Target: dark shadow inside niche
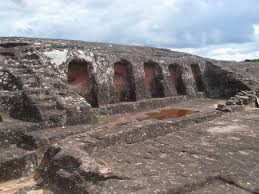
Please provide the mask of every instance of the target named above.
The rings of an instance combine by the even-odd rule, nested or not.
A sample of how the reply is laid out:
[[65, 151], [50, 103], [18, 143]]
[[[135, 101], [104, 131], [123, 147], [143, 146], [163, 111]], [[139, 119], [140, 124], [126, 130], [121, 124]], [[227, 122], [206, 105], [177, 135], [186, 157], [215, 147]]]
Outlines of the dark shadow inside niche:
[[114, 64], [114, 73], [113, 80], [114, 88], [117, 93], [119, 93], [120, 99], [121, 103], [122, 102], [136, 101], [136, 91], [135, 82], [132, 64], [129, 61], [125, 60], [121, 60], [115, 63]]
[[92, 67], [91, 63], [84, 60], [78, 59], [74, 59], [69, 62], [68, 67], [68, 75], [67, 73], [68, 84], [73, 90], [86, 99], [87, 102], [93, 107], [98, 107], [98, 100], [97, 95], [98, 89], [95, 77], [94, 76], [92, 71]]
[[195, 83], [196, 87], [198, 92], [203, 92], [204, 90], [204, 86], [201, 73], [200, 68], [198, 64], [191, 64], [191, 68]]
[[26, 46], [30, 45], [30, 44], [23, 42], [9, 42], [5, 43], [0, 43], [0, 47], [6, 48], [10, 48], [22, 46]]
[[152, 61], [150, 61], [144, 63], [144, 74], [145, 72], [144, 78], [144, 82], [146, 90], [150, 91], [151, 97], [156, 98], [160, 98], [165, 97], [164, 90], [163, 82], [164, 78], [161, 67], [156, 63]]
[[169, 69], [171, 80], [173, 84], [174, 85], [178, 95], [186, 95], [186, 88], [184, 84], [182, 76], [183, 72], [181, 66], [177, 64], [172, 64], [168, 67]]

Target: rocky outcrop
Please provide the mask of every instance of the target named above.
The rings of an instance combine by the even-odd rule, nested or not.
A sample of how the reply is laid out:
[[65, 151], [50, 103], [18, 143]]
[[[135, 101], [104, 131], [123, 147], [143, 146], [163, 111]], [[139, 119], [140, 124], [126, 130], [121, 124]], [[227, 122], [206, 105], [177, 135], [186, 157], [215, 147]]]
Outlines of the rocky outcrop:
[[209, 97], [229, 97], [233, 96], [242, 90], [250, 90], [258, 83], [252, 70], [256, 68], [256, 64], [245, 63], [249, 67], [246, 74], [249, 80], [244, 78], [238, 73], [239, 69], [235, 69], [233, 65], [242, 65], [239, 63], [215, 61], [179, 52], [175, 52], [165, 49], [160, 49], [97, 43], [90, 43], [74, 41], [52, 40], [21, 38], [0, 38], [0, 61], [1, 65], [0, 72], [0, 99], [1, 109], [10, 113], [12, 117], [29, 121], [41, 122], [48, 126], [59, 125], [66, 125], [78, 123], [90, 123], [95, 121], [95, 114], [92, 108], [97, 108], [112, 104], [136, 101], [153, 98], [163, 98], [182, 95], [195, 96], [205, 93]]
[[[225, 70], [227, 69], [217, 65], [221, 63], [220, 62], [214, 63], [209, 62], [205, 69], [204, 74], [205, 80], [204, 82], [206, 86], [206, 90], [207, 94], [209, 97], [218, 98], [223, 98], [221, 97], [227, 98], [231, 97], [235, 95], [242, 90], [250, 90], [252, 89], [250, 84], [245, 83], [241, 76], [237, 75], [238, 70], [236, 72]], [[226, 67], [228, 63], [227, 64], [225, 61]], [[230, 62], [229, 62], [230, 65], [232, 63]]]
[[258, 170], [256, 166], [257, 160], [258, 110], [241, 105], [256, 102], [258, 106], [258, 98], [254, 95], [259, 82], [258, 65], [255, 63], [229, 62], [212, 60], [164, 49], [73, 41], [23, 38], [0, 38], [0, 111], [5, 116], [0, 125], [0, 143], [1, 147], [0, 158], [0, 182], [29, 175], [37, 168], [34, 177], [41, 188], [48, 187], [57, 193], [181, 193], [210, 191], [216, 193], [258, 192], [257, 174]]
[[[28, 47], [29, 44], [25, 44], [19, 45], [19, 49], [17, 49], [15, 44], [11, 44], [7, 48], [12, 55], [6, 56], [1, 71], [3, 76], [0, 83], [1, 83], [3, 92], [1, 92], [2, 96], [0, 102], [6, 105], [11, 105], [8, 109], [12, 117], [28, 121], [43, 122], [47, 125], [59, 125], [72, 124], [76, 122], [88, 122], [93, 120], [93, 116], [89, 113], [90, 105], [77, 94], [70, 91], [66, 85], [58, 78], [58, 74], [49, 67], [48, 59], [32, 47]], [[17, 91], [14, 96], [2, 95], [13, 91]], [[12, 49], [12, 45], [16, 47]]]
[[[256, 165], [258, 158], [255, 153], [258, 151], [258, 140], [252, 136], [258, 133], [257, 122], [255, 118], [258, 114], [258, 110], [248, 111], [249, 112], [227, 114], [219, 118], [198, 124], [190, 123], [187, 125], [181, 125], [180, 129], [174, 131], [174, 127], [168, 125], [166, 129], [172, 132], [163, 135], [161, 124], [157, 124], [156, 129], [160, 131], [158, 136], [153, 135], [150, 128], [145, 134], [149, 139], [142, 140], [135, 138], [142, 135], [133, 135], [132, 141], [108, 144], [110, 145], [105, 144], [112, 135], [111, 131], [89, 133], [72, 136], [51, 147], [45, 154], [41, 167], [37, 173], [37, 177], [42, 179], [42, 184], [47, 185], [59, 193], [80, 193], [84, 194], [89, 193], [183, 193], [193, 192], [197, 190], [220, 193], [237, 193], [236, 189], [239, 188], [240, 192], [249, 193], [258, 193], [258, 184], [257, 179], [258, 169]], [[121, 141], [124, 137], [120, 130], [113, 141]]]
[[253, 108], [258, 108], [259, 106], [259, 101], [258, 96], [256, 91], [252, 91], [251, 90], [247, 91], [242, 91], [232, 97], [229, 97], [231, 98], [227, 100], [225, 104], [218, 104], [216, 110], [227, 112], [239, 111], [243, 109], [247, 106]]
[[252, 103], [253, 104], [257, 104], [258, 98], [255, 91], [242, 91], [240, 92], [234, 96], [229, 99], [226, 103], [226, 105], [247, 105]]

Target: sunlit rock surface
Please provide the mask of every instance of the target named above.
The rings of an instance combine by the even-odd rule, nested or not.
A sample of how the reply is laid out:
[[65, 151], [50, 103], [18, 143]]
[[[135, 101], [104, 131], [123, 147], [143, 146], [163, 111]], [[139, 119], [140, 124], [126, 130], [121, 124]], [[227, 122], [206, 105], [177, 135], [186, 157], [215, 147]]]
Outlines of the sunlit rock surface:
[[66, 193], [70, 194], [89, 193], [258, 193], [259, 183], [258, 129], [259, 124], [258, 103], [259, 79], [259, 62], [236, 62], [218, 61], [164, 49], [76, 41], [20, 38], [0, 38], [0, 188], [0, 193]]

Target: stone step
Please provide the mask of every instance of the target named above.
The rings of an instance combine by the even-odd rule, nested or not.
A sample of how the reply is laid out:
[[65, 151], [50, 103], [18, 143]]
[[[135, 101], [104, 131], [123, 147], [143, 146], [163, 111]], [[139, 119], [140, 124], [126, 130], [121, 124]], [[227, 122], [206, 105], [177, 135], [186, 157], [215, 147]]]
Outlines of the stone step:
[[26, 82], [28, 83], [23, 83], [24, 87], [31, 88], [29, 87], [33, 88], [39, 86], [39, 83], [31, 82]]
[[9, 70], [14, 69], [23, 69], [24, 68], [21, 64], [16, 62], [15, 60], [14, 62], [13, 62], [10, 64], [8, 64], [8, 69], [11, 69]]
[[45, 83], [44, 86], [51, 88], [52, 88], [56, 91], [63, 90], [67, 89], [67, 85], [61, 82], [60, 81], [60, 80], [56, 81], [57, 82], [53, 81], [47, 83], [49, 84]]
[[66, 112], [62, 110], [59, 110], [54, 109], [50, 110], [44, 111], [45, 119], [47, 116], [48, 122], [48, 124], [51, 126], [62, 126], [66, 125]]
[[35, 80], [35, 76], [34, 75], [30, 73], [25, 73], [27, 74], [22, 74], [18, 77], [20, 77], [20, 79], [25, 79], [23, 80], [29, 79], [33, 79], [34, 78]]
[[19, 68], [16, 67], [12, 68], [8, 68], [9, 72], [14, 75], [17, 76], [24, 75], [22, 74], [26, 74], [29, 72], [25, 69], [23, 68]]
[[57, 77], [57, 74], [52, 72], [52, 71], [47, 72], [46, 69], [47, 68], [42, 68], [42, 70], [40, 69], [36, 71], [33, 72], [37, 75], [40, 75], [44, 77], [44, 78], [47, 77]]
[[9, 59], [7, 63], [8, 65], [8, 67], [13, 67], [11, 66], [15, 67], [19, 66], [22, 67], [21, 63], [20, 63], [15, 60], [11, 60]]
[[7, 147], [9, 148], [0, 149], [0, 182], [1, 182], [17, 178], [24, 176], [30, 175], [35, 169], [38, 166], [37, 155], [35, 151], [27, 151], [23, 149], [16, 147]]
[[48, 76], [45, 77], [46, 82], [51, 83], [55, 83], [64, 84], [58, 77]]
[[38, 104], [31, 104], [33, 105], [40, 109], [41, 111], [52, 110], [54, 109], [55, 111], [57, 107], [57, 104], [55, 102], [47, 101], [43, 102], [45, 101], [41, 102], [43, 101], [39, 102]]
[[0, 111], [9, 112], [9, 111], [14, 103], [13, 98], [17, 95], [19, 95], [19, 92], [17, 91], [0, 91]]
[[33, 68], [33, 70], [37, 70], [43, 68], [43, 65], [39, 64], [40, 65], [34, 64], [30, 65], [24, 65], [29, 68]]
[[36, 104], [38, 102], [49, 102], [49, 101], [51, 102], [55, 100], [53, 96], [52, 95], [40, 94], [31, 94], [26, 96], [32, 101], [32, 103]]
[[32, 150], [40, 148], [46, 148], [51, 145], [56, 143], [63, 139], [64, 139], [69, 136], [87, 132], [87, 131], [94, 130], [96, 126], [90, 125], [84, 124], [86, 125], [81, 125], [67, 126], [51, 128], [43, 129], [35, 131], [31, 131], [24, 134], [24, 136], [20, 139], [19, 143], [19, 147], [29, 150]]
[[47, 95], [51, 95], [52, 93], [50, 89], [49, 88], [37, 87], [25, 87], [23, 88], [25, 93], [25, 94], [30, 95], [38, 95], [42, 94]]
[[56, 107], [51, 108], [50, 106], [49, 108], [47, 104], [45, 108], [44, 105], [37, 105], [37, 106], [41, 111], [41, 116], [43, 120], [43, 121], [47, 121], [49, 123], [46, 125], [55, 126], [61, 126], [65, 125], [65, 120], [64, 120], [66, 117], [66, 112], [63, 110], [57, 110]]
[[[168, 120], [162, 121], [156, 121], [149, 119], [141, 121], [130, 121], [126, 123], [119, 123], [116, 125], [105, 124], [85, 125], [87, 124], [69, 126], [65, 127], [59, 127], [47, 129], [43, 129], [26, 133], [23, 140], [21, 144], [24, 148], [28, 149], [34, 149], [49, 146], [58, 142], [67, 137], [68, 141], [71, 139], [82, 139], [84, 143], [90, 147], [85, 147], [91, 152], [92, 147], [103, 147], [110, 146], [117, 143], [125, 143], [130, 144], [145, 141], [152, 138], [165, 135], [173, 132], [179, 130], [184, 127], [191, 126], [196, 123], [200, 123], [213, 120], [221, 116], [223, 113], [216, 111], [211, 112], [199, 113], [191, 115], [187, 117], [181, 117], [177, 119]], [[78, 136], [70, 136], [72, 135], [76, 135], [79, 134]]]
[[38, 83], [38, 80], [33, 76], [22, 76], [18, 79], [22, 82], [25, 83]]
[[32, 76], [27, 76], [26, 74], [22, 76], [18, 79], [22, 82], [22, 83], [27, 85], [31, 87], [35, 87], [39, 85], [38, 80], [38, 79], [31, 75]]
[[34, 130], [38, 130], [43, 127], [40, 124], [36, 123], [20, 121], [20, 120], [13, 119], [7, 114], [3, 114], [3, 122], [0, 122], [0, 148], [4, 148], [8, 147], [12, 145], [16, 145], [20, 140], [20, 139], [26, 131], [27, 132]]

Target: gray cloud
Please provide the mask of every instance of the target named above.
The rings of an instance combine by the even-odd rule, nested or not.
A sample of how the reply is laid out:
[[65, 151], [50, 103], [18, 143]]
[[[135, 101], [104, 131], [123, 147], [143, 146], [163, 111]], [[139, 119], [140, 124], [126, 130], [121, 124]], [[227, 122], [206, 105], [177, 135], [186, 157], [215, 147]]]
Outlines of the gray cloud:
[[253, 42], [237, 43], [229, 43], [217, 45], [211, 45], [205, 46], [198, 48], [174, 48], [171, 50], [176, 50], [184, 52], [192, 53], [193, 54], [216, 59], [227, 60], [242, 61], [246, 59], [254, 59], [259, 58], [259, 25], [255, 26], [254, 25], [255, 33], [255, 41]]
[[203, 48], [212, 45], [241, 44], [256, 42], [256, 37], [254, 29], [254, 24], [259, 24], [259, 15], [258, 13], [259, 1], [257, 0], [185, 0], [120, 0], [46, 0], [42, 1], [32, 0], [12, 0], [0, 2], [0, 20], [1, 24], [0, 33], [1, 36], [24, 36], [75, 39], [90, 41], [101, 41], [128, 44], [148, 45], [149, 46], [183, 48]]

